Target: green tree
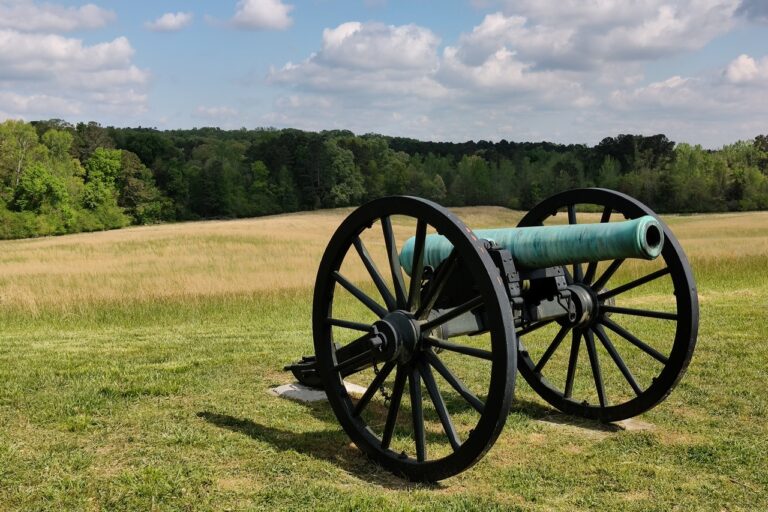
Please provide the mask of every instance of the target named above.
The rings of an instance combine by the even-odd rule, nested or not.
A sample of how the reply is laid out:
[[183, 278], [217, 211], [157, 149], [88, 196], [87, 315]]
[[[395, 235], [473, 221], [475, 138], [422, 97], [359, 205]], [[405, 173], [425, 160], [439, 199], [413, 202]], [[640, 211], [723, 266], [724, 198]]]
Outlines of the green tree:
[[249, 195], [250, 205], [252, 210], [251, 214], [256, 215], [264, 215], [278, 212], [280, 209], [276, 201], [276, 187], [270, 181], [270, 175], [269, 170], [263, 162], [259, 160], [253, 163], [251, 167], [253, 178], [250, 188]]
[[75, 128], [74, 137], [74, 143], [72, 149], [73, 156], [82, 162], [89, 160], [95, 151], [100, 148], [105, 149], [114, 149], [115, 145], [107, 129], [103, 128], [99, 123], [92, 122], [86, 123], [78, 123]]
[[42, 143], [47, 147], [53, 160], [62, 161], [67, 161], [71, 158], [69, 154], [74, 138], [72, 134], [68, 132], [54, 129], [50, 129], [44, 133], [41, 139]]
[[287, 168], [288, 167], [282, 166], [278, 172], [277, 177], [277, 183], [275, 195], [277, 202], [280, 207], [281, 211], [288, 212], [298, 211], [299, 207], [299, 198], [295, 183], [292, 175]]
[[424, 197], [430, 199], [439, 203], [445, 200], [447, 196], [447, 189], [442, 177], [437, 173], [432, 179], [427, 181], [427, 187], [424, 191]]
[[346, 206], [357, 203], [364, 196], [363, 178], [354, 162], [354, 155], [350, 150], [340, 147], [335, 139], [330, 139], [324, 142], [325, 162], [325, 173], [329, 174], [331, 184], [326, 204], [328, 206]]
[[169, 219], [172, 206], [169, 199], [163, 196], [160, 190], [156, 187], [153, 175], [150, 169], [143, 164], [136, 154], [129, 151], [121, 150], [120, 170], [114, 181], [118, 191], [117, 204], [133, 219], [134, 223], [147, 224]]
[[38, 135], [33, 126], [20, 120], [8, 120], [0, 124], [0, 175], [5, 185], [13, 189], [17, 188], [25, 166], [32, 158], [33, 154], [38, 147]]
[[83, 206], [92, 212], [81, 218], [83, 229], [90, 230], [119, 227], [129, 223], [129, 218], [124, 215], [123, 210], [117, 203], [119, 193], [116, 187], [116, 181], [121, 171], [122, 159], [122, 152], [118, 150], [105, 148], [96, 148], [85, 164], [85, 182], [83, 196]]
[[68, 201], [69, 197], [64, 182], [53, 174], [43, 163], [35, 162], [25, 168], [20, 178], [19, 183], [15, 190], [14, 203], [20, 211], [32, 211], [39, 214], [69, 206]]

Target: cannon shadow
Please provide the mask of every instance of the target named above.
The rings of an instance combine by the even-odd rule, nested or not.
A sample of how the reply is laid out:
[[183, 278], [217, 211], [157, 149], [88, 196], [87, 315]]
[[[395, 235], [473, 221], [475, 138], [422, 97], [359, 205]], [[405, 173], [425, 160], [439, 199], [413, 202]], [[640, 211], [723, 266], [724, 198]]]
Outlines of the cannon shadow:
[[[218, 412], [202, 411], [197, 413], [198, 417], [217, 427], [247, 436], [254, 440], [267, 443], [280, 451], [302, 453], [317, 459], [328, 461], [363, 480], [389, 489], [439, 489], [443, 487], [440, 483], [430, 484], [410, 482], [387, 471], [368, 458], [352, 444], [344, 431], [338, 424], [335, 417], [326, 402], [307, 403], [295, 401], [302, 404], [313, 416], [332, 427], [326, 429], [310, 432], [296, 432], [262, 424], [251, 419], [241, 418]], [[620, 426], [563, 414], [545, 405], [524, 399], [516, 399], [511, 406], [510, 415], [518, 414], [531, 419], [559, 426], [586, 430], [601, 434], [608, 434], [623, 430]]]
[[438, 483], [433, 484], [415, 483], [399, 477], [384, 469], [368, 458], [352, 444], [343, 429], [335, 423], [335, 418], [327, 406], [324, 411], [317, 404], [304, 404], [315, 416], [326, 422], [333, 422], [334, 428], [310, 432], [295, 432], [261, 424], [253, 420], [210, 411], [197, 412], [198, 417], [211, 424], [268, 444], [280, 451], [301, 453], [319, 459], [328, 461], [359, 478], [366, 481], [386, 488], [398, 490], [427, 489], [439, 489], [443, 487]]

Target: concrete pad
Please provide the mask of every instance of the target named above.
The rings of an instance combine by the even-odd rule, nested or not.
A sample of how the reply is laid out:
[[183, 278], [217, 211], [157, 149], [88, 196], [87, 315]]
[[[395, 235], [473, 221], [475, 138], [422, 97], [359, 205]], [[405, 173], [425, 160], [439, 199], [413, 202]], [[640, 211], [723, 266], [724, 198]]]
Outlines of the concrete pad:
[[622, 429], [626, 431], [652, 431], [656, 430], [656, 426], [650, 423], [640, 420], [636, 418], [632, 418], [625, 420], [613, 423], [618, 426]]
[[656, 429], [654, 425], [634, 418], [612, 423], [602, 423], [598, 421], [590, 420], [558, 413], [555, 413], [539, 418], [539, 421], [549, 426], [595, 438], [603, 438], [608, 436], [612, 433], [622, 431], [652, 431]]
[[[327, 399], [325, 391], [309, 387], [299, 383], [291, 383], [269, 389], [267, 393], [280, 397], [307, 403], [322, 401]], [[345, 387], [350, 394], [359, 396], [366, 392], [366, 388], [349, 382], [345, 382]]]

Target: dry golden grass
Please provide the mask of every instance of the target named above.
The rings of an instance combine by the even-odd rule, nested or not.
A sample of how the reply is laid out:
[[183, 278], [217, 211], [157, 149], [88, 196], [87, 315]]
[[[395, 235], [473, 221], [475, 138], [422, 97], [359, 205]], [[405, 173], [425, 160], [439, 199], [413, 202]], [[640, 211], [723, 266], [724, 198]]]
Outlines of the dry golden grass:
[[[312, 288], [321, 254], [334, 230], [350, 210], [340, 209], [242, 220], [187, 223], [131, 228], [115, 231], [0, 242], [0, 308], [38, 312], [50, 308], [64, 310], [90, 303], [128, 303], [146, 300], [267, 293], [283, 290]], [[748, 257], [765, 257], [768, 253], [768, 212], [665, 217], [693, 262], [706, 266], [726, 267]], [[455, 208], [455, 213], [471, 227], [492, 227], [517, 224], [523, 213], [495, 207]], [[597, 220], [596, 215], [585, 214], [580, 221]], [[404, 225], [399, 232], [401, 242], [409, 230]]]

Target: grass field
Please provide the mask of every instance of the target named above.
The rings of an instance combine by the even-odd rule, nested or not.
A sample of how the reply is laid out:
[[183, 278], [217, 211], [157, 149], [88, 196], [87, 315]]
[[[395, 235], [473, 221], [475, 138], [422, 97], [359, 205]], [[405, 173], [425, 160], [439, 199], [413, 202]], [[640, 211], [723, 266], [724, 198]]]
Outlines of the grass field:
[[[598, 425], [566, 419], [564, 426], [542, 421], [552, 410], [519, 378], [514, 409], [494, 449], [474, 468], [435, 486], [409, 484], [370, 464], [350, 442], [326, 404], [305, 405], [268, 395], [268, 388], [292, 381], [281, 369], [284, 364], [311, 351], [311, 296], [317, 265], [328, 240], [348, 209], [246, 220], [166, 225], [51, 238], [0, 242], [0, 510], [377, 510], [400, 509], [451, 510], [491, 509], [506, 510], [768, 510], [768, 212], [666, 217], [692, 261], [699, 289], [701, 320], [698, 348], [683, 382], [663, 404], [638, 418], [649, 428], [636, 431], [603, 429]], [[498, 208], [457, 209], [459, 216], [472, 227], [515, 225], [521, 214]]]

